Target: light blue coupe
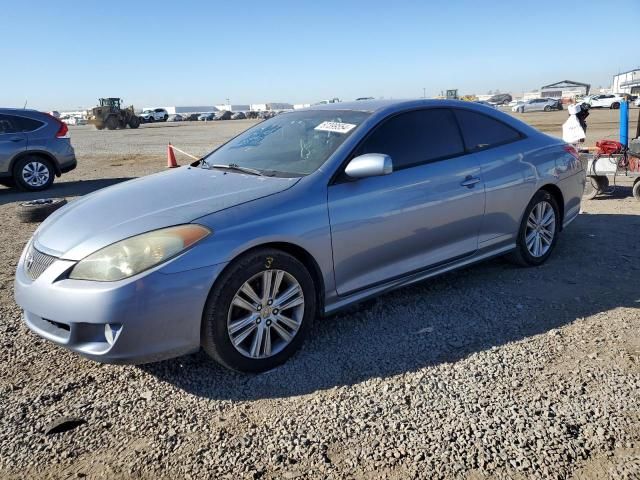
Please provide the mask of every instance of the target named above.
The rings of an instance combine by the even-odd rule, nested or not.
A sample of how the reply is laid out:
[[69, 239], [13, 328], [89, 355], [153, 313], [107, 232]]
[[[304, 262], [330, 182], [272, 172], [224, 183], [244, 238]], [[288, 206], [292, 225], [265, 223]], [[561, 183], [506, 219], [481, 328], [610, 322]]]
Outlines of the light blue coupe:
[[469, 102], [417, 99], [413, 101], [364, 101], [323, 105], [276, 116], [249, 129], [194, 164], [116, 185], [75, 200], [55, 213], [38, 228], [22, 254], [16, 272], [15, 294], [28, 326], [39, 335], [97, 361], [143, 363], [196, 351], [201, 347], [224, 366], [241, 371], [264, 371], [282, 363], [300, 347], [315, 319], [366, 298], [493, 256], [507, 254], [519, 264], [537, 266], [548, 260], [562, 229], [578, 215], [586, 176], [574, 148], [499, 111]]

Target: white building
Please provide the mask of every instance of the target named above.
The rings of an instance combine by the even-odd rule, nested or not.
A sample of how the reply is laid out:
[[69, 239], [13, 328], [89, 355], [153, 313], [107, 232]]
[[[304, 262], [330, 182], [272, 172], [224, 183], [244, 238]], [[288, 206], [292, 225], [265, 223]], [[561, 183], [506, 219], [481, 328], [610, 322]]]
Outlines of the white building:
[[612, 93], [623, 93], [636, 95], [640, 94], [640, 69], [630, 70], [613, 76], [612, 89]]
[[591, 88], [591, 84], [582, 83], [569, 80], [565, 80], [541, 87], [540, 96], [544, 98], [564, 99], [569, 100], [573, 99], [578, 96], [583, 96], [588, 95]]
[[222, 111], [243, 112], [250, 111], [250, 105], [236, 104], [219, 104], [214, 106], [218, 111]]
[[159, 108], [163, 108], [167, 110], [168, 114], [181, 114], [202, 113], [206, 113], [213, 112], [217, 111], [216, 107], [212, 106], [167, 106], [163, 107], [144, 107], [143, 110]]

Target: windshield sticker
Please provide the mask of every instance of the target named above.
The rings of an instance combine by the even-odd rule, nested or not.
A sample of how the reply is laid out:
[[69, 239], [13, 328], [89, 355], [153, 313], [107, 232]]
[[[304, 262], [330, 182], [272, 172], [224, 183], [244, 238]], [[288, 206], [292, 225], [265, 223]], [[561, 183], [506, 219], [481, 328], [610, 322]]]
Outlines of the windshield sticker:
[[325, 121], [320, 124], [313, 130], [332, 132], [338, 133], [345, 134], [352, 130], [357, 125], [346, 123]]

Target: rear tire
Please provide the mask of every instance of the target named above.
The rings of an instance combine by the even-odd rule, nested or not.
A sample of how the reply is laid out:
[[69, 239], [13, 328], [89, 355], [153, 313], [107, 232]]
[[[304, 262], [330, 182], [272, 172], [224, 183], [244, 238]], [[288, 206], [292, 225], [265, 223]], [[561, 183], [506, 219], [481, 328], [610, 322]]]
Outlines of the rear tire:
[[[508, 254], [507, 258], [514, 263], [521, 266], [538, 266], [544, 263], [550, 256], [556, 244], [561, 224], [558, 205], [553, 196], [544, 190], [540, 190], [534, 196], [525, 210], [518, 233], [515, 250]], [[539, 223], [536, 218], [540, 219]]]
[[636, 180], [633, 186], [632, 191], [633, 195], [636, 200], [640, 201], [640, 180]]
[[544, 108], [545, 113], [546, 112], [549, 112], [551, 109], [552, 108], [548, 105], [547, 104]]
[[[293, 256], [275, 249], [260, 249], [242, 256], [231, 264], [218, 279], [211, 291], [204, 310], [201, 333], [202, 345], [207, 354], [227, 368], [242, 372], [263, 372], [281, 365], [299, 349], [308, 333], [316, 313], [316, 297], [313, 279], [303, 264]], [[266, 282], [268, 294], [262, 294]], [[286, 292], [296, 292], [288, 297], [284, 296]], [[301, 302], [289, 307], [293, 300]], [[280, 303], [282, 312], [277, 310]]]
[[55, 172], [53, 166], [50, 161], [42, 157], [33, 155], [28, 155], [17, 161], [13, 170], [13, 178], [18, 188], [24, 191], [41, 191], [50, 187], [54, 180]]

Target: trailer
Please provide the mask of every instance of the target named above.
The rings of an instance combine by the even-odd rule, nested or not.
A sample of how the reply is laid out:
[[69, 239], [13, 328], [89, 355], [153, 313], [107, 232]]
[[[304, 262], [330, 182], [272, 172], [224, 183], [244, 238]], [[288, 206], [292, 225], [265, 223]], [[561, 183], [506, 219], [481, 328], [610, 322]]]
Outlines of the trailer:
[[627, 150], [623, 153], [607, 154], [590, 153], [580, 155], [584, 164], [587, 178], [584, 194], [587, 198], [592, 199], [601, 194], [611, 192], [611, 188], [618, 186], [631, 186], [633, 195], [640, 202], [640, 157]]

